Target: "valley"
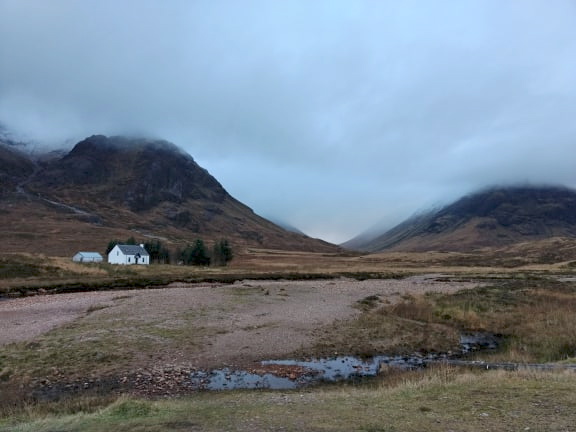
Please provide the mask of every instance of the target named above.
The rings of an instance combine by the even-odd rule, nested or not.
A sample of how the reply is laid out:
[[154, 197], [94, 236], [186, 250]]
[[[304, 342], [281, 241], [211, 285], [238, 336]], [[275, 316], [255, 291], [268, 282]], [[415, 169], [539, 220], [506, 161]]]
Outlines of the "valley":
[[[191, 374], [220, 368], [298, 377], [301, 372], [297, 367], [263, 366], [262, 360], [328, 358], [340, 355], [406, 355], [456, 351], [461, 330], [485, 331], [504, 336], [505, 343], [495, 351], [474, 353], [466, 359], [494, 362], [570, 364], [575, 361], [576, 291], [571, 261], [500, 266], [496, 263], [469, 265], [461, 254], [417, 254], [333, 255], [258, 249], [248, 250], [225, 268], [200, 268], [166, 265], [119, 268], [105, 264], [74, 264], [62, 259], [12, 255], [28, 265], [20, 270], [31, 274], [34, 267], [42, 278], [15, 274], [3, 280], [0, 320], [2, 338], [0, 391], [5, 402], [0, 417], [0, 430], [94, 430], [105, 421], [118, 430], [130, 430], [142, 421], [154, 430], [216, 430], [233, 426], [218, 421], [201, 407], [210, 405], [212, 412], [227, 412], [234, 397], [239, 410], [229, 418], [236, 430], [248, 430], [255, 425], [274, 430], [286, 425], [313, 430], [320, 417], [329, 430], [369, 430], [371, 424], [389, 424], [400, 430], [417, 430], [432, 417], [438, 420], [438, 429], [467, 418], [472, 430], [481, 423], [495, 430], [507, 430], [512, 413], [521, 413], [529, 425], [554, 418], [559, 425], [572, 424], [573, 399], [566, 397], [574, 378], [571, 371], [485, 371], [441, 364], [414, 371], [386, 367], [372, 381], [321, 385], [291, 390], [259, 391], [253, 394], [238, 390], [213, 395], [198, 391], [191, 383]], [[363, 400], [376, 406], [382, 397], [391, 404], [403, 404], [407, 413], [416, 408], [419, 420], [412, 424], [406, 417], [374, 412], [369, 408], [359, 408], [354, 401]], [[269, 417], [278, 397], [287, 403], [286, 408], [308, 413], [293, 425], [289, 419]], [[493, 401], [507, 401], [512, 390], [517, 397], [499, 412], [486, 401], [479, 412], [474, 407], [475, 391], [487, 392]], [[447, 409], [437, 397], [424, 401], [421, 395], [438, 393], [463, 398], [458, 409]], [[534, 404], [544, 390], [554, 407], [526, 411], [525, 403]], [[62, 414], [72, 415], [64, 426]], [[359, 418], [351, 409], [371, 417]], [[477, 417], [486, 411], [491, 417]]]
[[[228, 194], [215, 178], [174, 145], [163, 141], [94, 135], [76, 144], [72, 150], [35, 158], [0, 144], [0, 217], [3, 248], [0, 263], [0, 431], [143, 430], [359, 430], [363, 431], [480, 430], [507, 431], [518, 423], [544, 430], [569, 430], [576, 423], [574, 398], [576, 353], [576, 230], [574, 190], [556, 187], [497, 187], [471, 194], [439, 210], [411, 218], [385, 233], [354, 239], [339, 246], [286, 229], [263, 218]], [[130, 238], [138, 242], [159, 241], [172, 252], [168, 261], [142, 266], [71, 262], [71, 256], [79, 250], [103, 251], [111, 240]], [[182, 265], [178, 251], [199, 239], [210, 245], [223, 238], [230, 241], [234, 258], [225, 265]], [[334, 382], [310, 364], [327, 364], [333, 377], [347, 361], [356, 373]], [[462, 349], [462, 339], [480, 336], [492, 341], [482, 349]], [[219, 377], [217, 388], [232, 389], [210, 394], [210, 377]], [[285, 383], [276, 390], [265, 388], [271, 380]], [[247, 390], [246, 380], [256, 380], [258, 390]]]
[[576, 10], [574, 1], [279, 1], [0, 0], [0, 432], [576, 432], [576, 110]]

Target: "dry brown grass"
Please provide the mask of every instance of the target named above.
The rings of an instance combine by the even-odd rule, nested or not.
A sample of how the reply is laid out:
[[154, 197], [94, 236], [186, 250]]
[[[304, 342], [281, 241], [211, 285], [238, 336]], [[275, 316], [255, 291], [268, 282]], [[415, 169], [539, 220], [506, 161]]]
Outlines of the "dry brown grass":
[[90, 401], [80, 402], [75, 406], [29, 406], [26, 412], [8, 419], [0, 419], [0, 429], [8, 431], [83, 431], [88, 432], [105, 430], [124, 431], [145, 430], [151, 432], [171, 430], [234, 431], [270, 430], [275, 431], [359, 431], [370, 432], [395, 431], [418, 432], [422, 431], [439, 432], [454, 430], [469, 432], [484, 430], [499, 432], [516, 430], [571, 431], [576, 423], [575, 374], [531, 372], [502, 372], [472, 373], [443, 367], [419, 373], [400, 374], [396, 382], [382, 380], [381, 385], [363, 386], [344, 385], [298, 391], [219, 392], [205, 393], [190, 398], [150, 401], [122, 397], [112, 402], [103, 402], [100, 409]]
[[108, 274], [106, 270], [96, 263], [77, 263], [68, 258], [58, 257], [51, 257], [50, 260], [50, 264], [57, 267], [63, 271], [68, 273], [81, 275], [100, 276], [104, 276]]
[[[240, 430], [268, 429], [273, 430], [415, 430], [486, 430], [503, 431], [529, 427], [536, 430], [570, 430], [575, 420], [574, 375], [539, 373], [527, 371], [514, 373], [500, 372], [481, 374], [442, 366], [426, 372], [387, 373], [383, 376], [379, 385], [363, 387], [348, 385], [298, 392], [227, 393], [161, 402], [121, 400], [103, 410], [96, 410], [111, 401], [72, 399], [68, 405], [35, 405], [31, 400], [23, 415], [17, 389], [3, 388], [15, 395], [3, 413], [11, 419], [0, 420], [0, 430], [101, 430], [103, 424], [110, 430], [169, 430], [180, 424], [182, 429], [221, 430], [233, 428]], [[565, 360], [576, 354], [576, 288], [572, 282], [557, 282], [551, 278], [499, 269], [499, 279], [488, 279], [486, 286], [453, 294], [405, 296], [400, 304], [389, 304], [366, 293], [361, 297], [359, 318], [340, 322], [316, 330], [318, 354], [371, 354], [412, 352], [417, 350], [444, 351], [455, 347], [460, 329], [484, 330], [505, 334], [505, 349], [484, 359], [527, 362]], [[108, 361], [110, 370], [131, 362], [131, 358], [101, 358], [98, 353], [125, 350], [137, 352], [146, 341], [135, 339], [120, 347], [127, 328], [137, 328], [140, 335], [179, 345], [187, 331], [176, 331], [160, 322], [136, 326], [130, 322], [118, 322], [118, 333], [112, 329], [103, 335], [97, 321], [110, 311], [96, 309], [84, 320], [39, 340], [40, 346], [18, 346], [17, 363], [32, 372], [57, 362], [72, 362], [105, 369]], [[232, 275], [256, 269], [252, 274], [271, 274], [265, 263], [276, 263], [281, 272], [293, 274], [293, 263], [280, 266], [287, 253], [257, 252], [264, 255], [250, 262], [240, 260], [225, 269], [195, 269], [172, 266], [125, 268], [104, 265], [98, 267], [111, 278], [130, 277], [149, 278], [172, 274], [173, 278]], [[359, 257], [333, 257], [305, 254], [288, 254], [298, 261], [317, 268], [310, 274], [335, 273], [353, 269], [359, 275], [397, 273], [398, 267], [382, 265], [383, 260], [376, 259], [361, 266], [352, 265]], [[490, 276], [487, 269], [471, 274], [462, 269], [461, 279]], [[76, 338], [78, 326], [91, 324], [90, 332], [82, 331], [93, 340]], [[333, 262], [329, 268], [319, 265], [324, 259]], [[15, 371], [1, 370], [0, 376], [9, 375]], [[72, 273], [76, 267], [62, 263]], [[92, 276], [79, 274], [79, 281]], [[286, 417], [287, 410], [298, 415]], [[64, 413], [79, 413], [65, 418]]]
[[355, 253], [323, 253], [301, 252], [248, 248], [235, 250], [235, 258], [228, 267], [197, 267], [170, 265], [132, 266], [128, 267], [103, 264], [79, 264], [71, 262], [71, 257], [47, 257], [43, 255], [23, 254], [0, 254], [0, 260], [27, 264], [15, 273], [3, 273], [0, 264], [0, 291], [8, 291], [10, 287], [32, 289], [42, 287], [86, 284], [87, 288], [93, 287], [118, 286], [111, 281], [125, 280], [122, 286], [160, 285], [179, 280], [251, 278], [250, 277], [293, 278], [328, 277], [341, 275], [358, 278], [385, 278], [427, 273], [456, 274], [477, 277], [499, 274], [508, 277], [522, 273], [531, 274], [569, 271], [569, 262], [559, 262], [552, 264], [529, 264], [514, 268], [502, 266], [480, 254], [444, 253], [437, 252], [421, 253], [405, 253], [393, 252], [369, 255], [362, 255]]
[[443, 325], [460, 330], [486, 331], [504, 335], [507, 340], [504, 349], [495, 354], [491, 355], [492, 359], [519, 362], [547, 362], [560, 361], [576, 357], [576, 287], [571, 283], [564, 283], [544, 279], [532, 281], [505, 281], [474, 290], [462, 291], [452, 295], [443, 295], [433, 294], [408, 299], [399, 305], [387, 306], [371, 314], [379, 314], [383, 317], [396, 317], [421, 323]]
[[363, 312], [356, 318], [337, 322], [330, 326], [315, 331], [317, 342], [315, 348], [317, 355], [332, 355], [336, 353], [355, 354], [362, 356], [436, 351], [444, 352], [458, 349], [460, 331], [485, 331], [503, 336], [503, 346], [496, 352], [476, 354], [481, 358], [488, 360], [526, 363], [567, 361], [576, 359], [576, 288], [572, 282], [559, 282], [552, 278], [521, 278], [496, 280], [479, 288], [463, 290], [453, 294], [430, 293], [425, 295], [405, 296], [400, 303], [388, 304], [370, 296], [360, 300], [356, 306]]

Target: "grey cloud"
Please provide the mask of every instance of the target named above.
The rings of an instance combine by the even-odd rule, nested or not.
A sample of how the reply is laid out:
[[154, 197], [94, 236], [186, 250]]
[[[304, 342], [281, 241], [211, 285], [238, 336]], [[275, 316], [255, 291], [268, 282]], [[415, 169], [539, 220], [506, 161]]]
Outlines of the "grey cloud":
[[576, 186], [570, 163], [576, 159], [575, 133], [576, 95], [576, 8], [572, 1], [463, 0], [386, 2], [364, 1], [163, 1], [139, 0], [84, 2], [68, 0], [37, 1], [0, 0], [0, 121], [35, 140], [57, 143], [95, 133], [131, 133], [166, 138], [185, 148], [238, 198], [262, 213], [284, 219], [310, 234], [341, 242], [382, 218], [391, 224], [421, 208], [495, 182], [555, 182]]

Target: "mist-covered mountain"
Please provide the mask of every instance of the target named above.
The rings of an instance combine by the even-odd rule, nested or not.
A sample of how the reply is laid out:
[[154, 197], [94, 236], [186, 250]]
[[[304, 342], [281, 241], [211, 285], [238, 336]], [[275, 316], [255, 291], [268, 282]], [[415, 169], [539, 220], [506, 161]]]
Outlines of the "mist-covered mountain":
[[0, 196], [11, 191], [15, 190], [18, 185], [29, 177], [34, 171], [35, 166], [28, 156], [22, 153], [15, 148], [8, 145], [4, 145], [0, 139]]
[[307, 235], [305, 233], [298, 228], [287, 222], [276, 217], [267, 217], [265, 218], [269, 220], [275, 224], [288, 231], [291, 232], [303, 235]]
[[192, 157], [171, 143], [164, 141], [95, 135], [77, 143], [70, 152], [53, 153], [34, 158], [12, 146], [0, 143], [0, 217], [2, 236], [7, 250], [68, 254], [79, 249], [101, 250], [111, 238], [141, 237], [158, 238], [177, 245], [192, 241], [197, 238], [208, 240], [226, 238], [236, 245], [296, 250], [323, 251], [337, 251], [337, 247], [326, 242], [288, 231], [257, 215], [248, 207], [232, 197], [214, 177], [196, 163]]
[[528, 241], [539, 240], [554, 237], [565, 237], [576, 238], [576, 191], [563, 187], [541, 186], [516, 186], [512, 187], [493, 187], [466, 196], [442, 208], [414, 216], [385, 232], [371, 237], [357, 237], [343, 244], [347, 248], [372, 252], [388, 250], [405, 251], [471, 251], [486, 247], [500, 247]]

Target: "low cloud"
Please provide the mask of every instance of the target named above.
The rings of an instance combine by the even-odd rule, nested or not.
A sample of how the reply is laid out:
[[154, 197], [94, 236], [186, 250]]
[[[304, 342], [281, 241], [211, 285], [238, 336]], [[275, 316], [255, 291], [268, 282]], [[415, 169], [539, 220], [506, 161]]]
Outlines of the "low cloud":
[[455, 0], [443, 2], [300, 1], [280, 2], [252, 1], [117, 1], [81, 2], [70, 0], [35, 1], [1, 0], [0, 9], [0, 121], [20, 135], [55, 146], [96, 133], [143, 135], [168, 139], [187, 150], [236, 197], [260, 213], [284, 220], [312, 235], [340, 242], [382, 220], [392, 225], [413, 212], [489, 184], [505, 182], [560, 183], [576, 187], [572, 161], [576, 160], [576, 39], [576, 8], [570, 0], [535, 1]]

